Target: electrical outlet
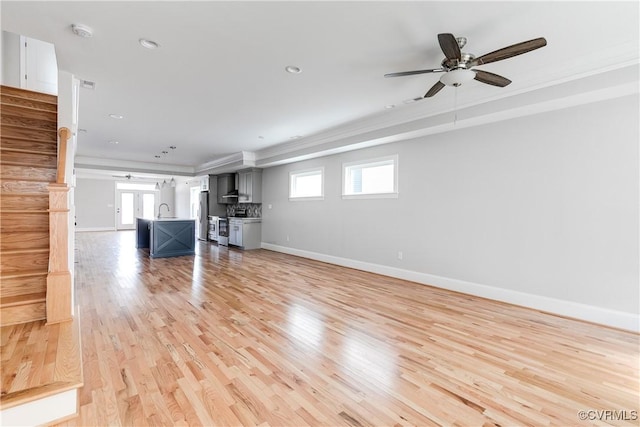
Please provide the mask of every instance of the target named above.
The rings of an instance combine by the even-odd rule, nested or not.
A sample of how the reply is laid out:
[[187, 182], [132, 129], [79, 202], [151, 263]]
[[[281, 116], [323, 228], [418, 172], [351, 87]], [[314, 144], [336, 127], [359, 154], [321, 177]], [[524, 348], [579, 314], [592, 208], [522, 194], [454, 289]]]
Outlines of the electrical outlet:
[[403, 258], [403, 252], [401, 251], [399, 251], [397, 255], [398, 260], [402, 260]]

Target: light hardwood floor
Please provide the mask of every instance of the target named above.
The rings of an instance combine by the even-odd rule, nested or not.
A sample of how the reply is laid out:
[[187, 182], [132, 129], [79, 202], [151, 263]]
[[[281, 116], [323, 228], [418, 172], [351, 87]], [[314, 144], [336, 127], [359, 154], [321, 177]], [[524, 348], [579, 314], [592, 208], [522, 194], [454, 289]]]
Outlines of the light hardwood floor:
[[[639, 335], [382, 276], [262, 250], [245, 252], [199, 243], [197, 256], [150, 260], [146, 253], [134, 248], [134, 232], [77, 233], [76, 272], [77, 299], [80, 305], [85, 384], [80, 393], [80, 416], [66, 426], [143, 425], [380, 426], [479, 425], [639, 425], [633, 411], [639, 411]], [[624, 411], [613, 414], [589, 412], [588, 417], [602, 419], [581, 421], [579, 410]]]

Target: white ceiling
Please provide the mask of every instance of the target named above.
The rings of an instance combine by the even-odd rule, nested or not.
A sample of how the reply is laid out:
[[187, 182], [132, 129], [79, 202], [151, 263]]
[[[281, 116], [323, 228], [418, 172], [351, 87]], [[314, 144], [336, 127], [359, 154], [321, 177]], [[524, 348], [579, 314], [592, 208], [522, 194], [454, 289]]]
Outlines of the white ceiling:
[[[638, 63], [638, 2], [417, 2], [267, 2], [171, 2], [161, 1], [125, 2], [18, 2], [2, 1], [2, 29], [55, 44], [59, 68], [96, 84], [95, 90], [81, 89], [79, 127], [87, 130], [78, 134], [78, 154], [86, 164], [102, 164], [122, 170], [177, 171], [201, 171], [231, 158], [246, 165], [276, 153], [281, 161], [300, 155], [295, 151], [304, 146], [306, 157], [313, 155], [313, 147], [332, 142], [333, 149], [348, 146], [354, 135], [383, 126], [389, 128], [422, 117], [433, 117], [447, 110], [508, 98]], [[548, 46], [521, 56], [479, 67], [514, 80], [510, 87], [498, 88], [473, 81], [458, 89], [447, 87], [434, 97], [407, 105], [403, 101], [422, 96], [441, 76], [432, 74], [384, 79], [384, 73], [438, 67], [443, 57], [436, 36], [444, 31], [469, 38], [464, 51], [478, 56], [502, 47], [538, 37], [546, 37]], [[92, 27], [95, 36], [85, 39], [75, 36], [70, 29], [75, 22]], [[137, 42], [142, 37], [158, 42], [161, 48], [147, 51]], [[288, 64], [303, 68], [300, 74], [287, 74], [284, 69]], [[124, 120], [109, 119], [111, 112], [125, 116]], [[165, 149], [171, 152], [158, 160], [153, 157]], [[118, 139], [118, 146], [107, 143]]]

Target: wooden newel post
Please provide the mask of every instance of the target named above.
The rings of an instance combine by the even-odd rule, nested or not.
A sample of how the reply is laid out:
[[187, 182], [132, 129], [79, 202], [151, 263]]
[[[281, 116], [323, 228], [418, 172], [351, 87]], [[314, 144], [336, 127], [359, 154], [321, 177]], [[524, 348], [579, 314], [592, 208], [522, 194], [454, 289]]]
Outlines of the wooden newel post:
[[50, 244], [49, 267], [47, 279], [47, 293], [46, 302], [47, 324], [56, 323], [72, 320], [72, 279], [69, 264], [68, 252], [69, 246], [69, 187], [65, 181], [66, 153], [67, 140], [71, 135], [69, 129], [63, 128], [59, 129], [60, 140], [60, 148], [58, 154], [58, 171], [57, 182], [49, 185], [49, 222]]

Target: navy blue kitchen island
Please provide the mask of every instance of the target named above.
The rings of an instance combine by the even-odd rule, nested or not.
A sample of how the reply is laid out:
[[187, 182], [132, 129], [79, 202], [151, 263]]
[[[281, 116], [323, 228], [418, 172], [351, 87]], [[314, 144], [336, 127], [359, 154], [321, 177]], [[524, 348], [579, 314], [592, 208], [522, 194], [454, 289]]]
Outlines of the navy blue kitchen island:
[[170, 218], [150, 219], [137, 218], [136, 227], [136, 248], [149, 248], [150, 256], [154, 258], [182, 256], [195, 254], [195, 220], [191, 219]]

